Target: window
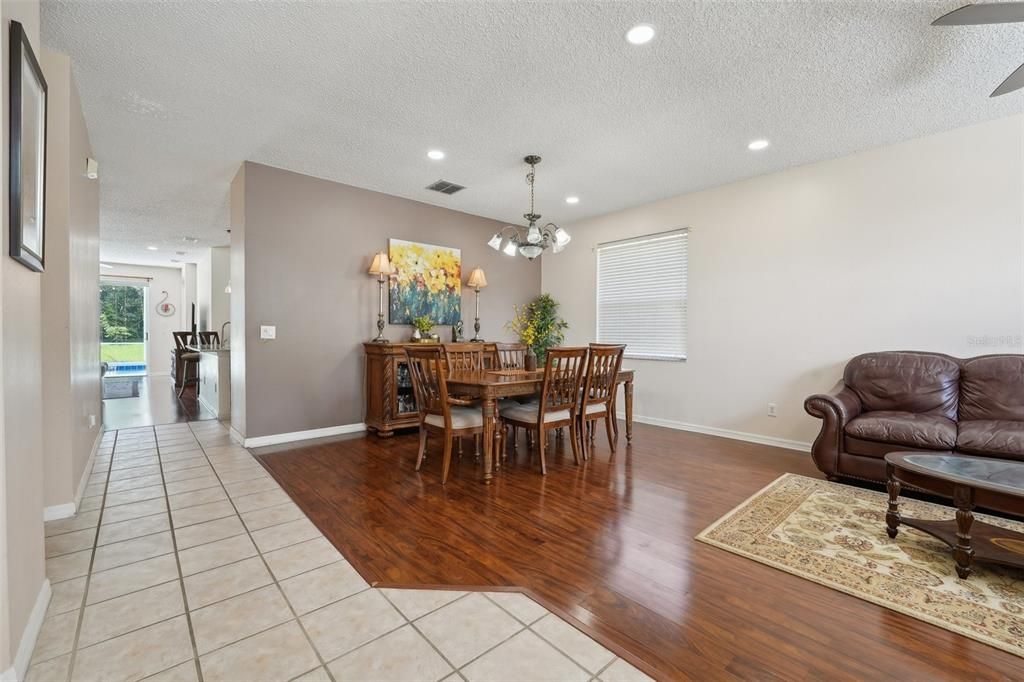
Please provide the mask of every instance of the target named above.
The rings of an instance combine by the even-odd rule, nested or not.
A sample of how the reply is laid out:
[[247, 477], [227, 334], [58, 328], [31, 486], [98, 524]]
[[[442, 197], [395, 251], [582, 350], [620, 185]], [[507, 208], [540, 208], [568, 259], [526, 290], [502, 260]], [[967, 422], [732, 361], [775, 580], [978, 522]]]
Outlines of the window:
[[627, 357], [663, 360], [684, 360], [686, 356], [688, 230], [682, 229], [643, 237], [601, 244], [597, 248], [597, 337], [599, 343], [625, 343]]

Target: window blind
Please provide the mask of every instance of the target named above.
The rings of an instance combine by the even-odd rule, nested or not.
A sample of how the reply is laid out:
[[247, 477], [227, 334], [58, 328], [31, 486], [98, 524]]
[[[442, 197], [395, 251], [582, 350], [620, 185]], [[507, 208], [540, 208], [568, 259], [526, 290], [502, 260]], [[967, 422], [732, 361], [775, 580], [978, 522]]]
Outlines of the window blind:
[[626, 344], [625, 357], [665, 360], [682, 360], [686, 357], [688, 231], [683, 229], [638, 238], [602, 244], [597, 246], [597, 338], [600, 343]]

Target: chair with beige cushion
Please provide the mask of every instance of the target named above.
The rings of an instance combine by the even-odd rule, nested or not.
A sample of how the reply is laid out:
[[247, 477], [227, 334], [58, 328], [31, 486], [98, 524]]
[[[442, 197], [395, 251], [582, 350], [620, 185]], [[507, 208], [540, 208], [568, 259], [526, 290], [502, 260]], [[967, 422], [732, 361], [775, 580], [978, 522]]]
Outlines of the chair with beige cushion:
[[584, 459], [588, 459], [588, 448], [592, 447], [594, 426], [598, 420], [604, 419], [609, 446], [612, 452], [616, 451], [613, 423], [615, 418], [614, 403], [617, 379], [626, 345], [591, 344], [581, 399], [580, 416], [580, 427], [577, 432], [580, 437], [581, 451]]
[[483, 434], [483, 421], [480, 409], [472, 407], [470, 401], [449, 396], [446, 378], [446, 361], [443, 349], [436, 346], [423, 348], [405, 348], [419, 415], [419, 430], [420, 438], [416, 466], [418, 472], [424, 459], [428, 433], [438, 433], [444, 436], [444, 446], [442, 466], [442, 484], [446, 483], [450, 468], [453, 439], [461, 436]]
[[504, 424], [536, 431], [542, 475], [546, 473], [545, 449], [547, 431], [569, 426], [574, 462], [579, 463], [577, 427], [577, 417], [579, 406], [579, 396], [588, 351], [586, 347], [551, 348], [547, 354], [541, 393], [538, 402], [533, 403], [506, 405], [499, 410]]

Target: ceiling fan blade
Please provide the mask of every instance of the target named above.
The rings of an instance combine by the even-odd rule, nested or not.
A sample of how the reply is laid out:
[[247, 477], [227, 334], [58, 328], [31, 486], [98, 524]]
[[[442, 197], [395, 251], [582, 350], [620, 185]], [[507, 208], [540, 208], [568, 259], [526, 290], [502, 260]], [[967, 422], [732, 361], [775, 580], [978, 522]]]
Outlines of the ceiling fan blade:
[[1024, 63], [1012, 73], [991, 93], [990, 97], [995, 97], [1012, 92], [1024, 87]]
[[1003, 3], [977, 4], [970, 4], [945, 14], [931, 23], [935, 26], [972, 25], [1024, 22], [1024, 2], [1005, 2]]

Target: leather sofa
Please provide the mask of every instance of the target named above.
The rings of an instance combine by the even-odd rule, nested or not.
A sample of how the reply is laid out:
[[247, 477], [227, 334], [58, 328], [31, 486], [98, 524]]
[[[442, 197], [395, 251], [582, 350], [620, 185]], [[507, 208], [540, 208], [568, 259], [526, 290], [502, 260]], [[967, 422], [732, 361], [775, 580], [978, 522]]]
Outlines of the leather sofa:
[[886, 477], [884, 455], [896, 451], [942, 451], [961, 455], [1024, 460], [1024, 355], [990, 355], [961, 359], [937, 353], [897, 351], [869, 353], [854, 357], [846, 366], [842, 380], [828, 393], [812, 395], [805, 400], [805, 411], [822, 420], [821, 430], [811, 448], [815, 465], [831, 480], [845, 477], [884, 482]]

